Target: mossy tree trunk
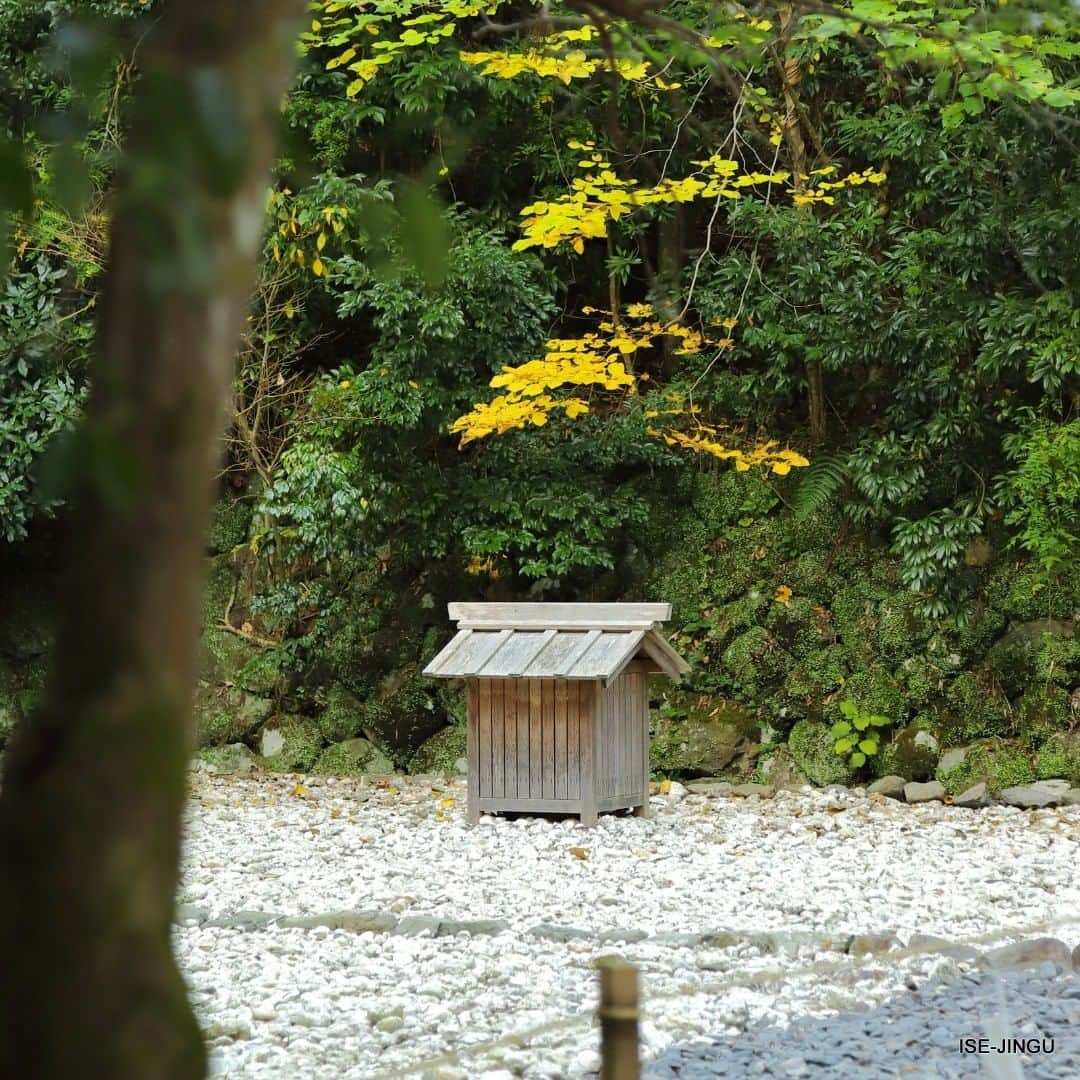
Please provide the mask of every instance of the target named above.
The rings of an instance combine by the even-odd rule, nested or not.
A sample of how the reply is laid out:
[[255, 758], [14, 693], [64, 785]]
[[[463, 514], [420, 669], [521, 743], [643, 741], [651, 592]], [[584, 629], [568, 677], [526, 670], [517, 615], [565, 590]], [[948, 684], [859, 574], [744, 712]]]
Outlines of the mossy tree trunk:
[[0, 806], [0, 1075], [38, 1080], [164, 1080], [200, 1077], [206, 1068], [202, 1043], [168, 940], [178, 871], [197, 639], [201, 560], [236, 345], [253, 283], [281, 95], [288, 87], [301, 0], [176, 0], [140, 51], [141, 73], [113, 211], [112, 241], [92, 392], [76, 455], [68, 588], [60, 614], [50, 685], [42, 706], [15, 738], [7, 756]]

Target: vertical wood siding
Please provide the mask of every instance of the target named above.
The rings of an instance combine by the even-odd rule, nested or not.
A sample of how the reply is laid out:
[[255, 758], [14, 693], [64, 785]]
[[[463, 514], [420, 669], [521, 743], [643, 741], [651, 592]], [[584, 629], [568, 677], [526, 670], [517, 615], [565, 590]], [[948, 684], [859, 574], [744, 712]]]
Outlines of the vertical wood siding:
[[638, 802], [648, 783], [648, 715], [647, 676], [640, 672], [626, 672], [605, 688], [598, 682], [575, 680], [477, 678], [469, 681], [470, 739], [470, 790], [484, 800], [541, 800], [595, 805], [598, 800], [626, 799], [628, 805]]

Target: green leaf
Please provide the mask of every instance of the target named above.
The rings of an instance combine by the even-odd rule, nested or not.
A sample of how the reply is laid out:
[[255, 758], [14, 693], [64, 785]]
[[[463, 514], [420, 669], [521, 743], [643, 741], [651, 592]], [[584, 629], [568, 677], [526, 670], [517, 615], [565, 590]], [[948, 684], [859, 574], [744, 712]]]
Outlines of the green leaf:
[[858, 710], [854, 703], [848, 701], [844, 701], [839, 704], [840, 713], [849, 719], [854, 719], [858, 714]]
[[52, 194], [58, 206], [72, 218], [79, 218], [86, 208], [92, 193], [91, 178], [86, 160], [74, 145], [66, 142], [57, 146], [51, 154], [48, 172], [50, 177]]
[[21, 147], [0, 135], [0, 211], [6, 213], [10, 212], [25, 213], [31, 209], [33, 197], [31, 176]]
[[851, 736], [837, 740], [834, 746], [834, 751], [838, 754], [845, 754], [856, 745], [856, 738]]
[[441, 207], [434, 196], [429, 194], [419, 183], [409, 182], [400, 185], [397, 202], [401, 214], [400, 235], [403, 251], [407, 260], [414, 265], [430, 288], [437, 288], [444, 282], [448, 269], [449, 231]]
[[859, 752], [857, 752], [852, 754], [849, 760], [852, 767], [858, 768], [862, 766], [866, 763], [866, 759], [865, 755]]
[[865, 754], [870, 756], [875, 755], [878, 751], [878, 742], [874, 739], [863, 739], [858, 744], [859, 750]]
[[882, 715], [875, 714], [868, 717], [871, 724], [876, 727], [881, 727], [888, 726], [891, 722], [890, 718]]
[[870, 724], [870, 717], [866, 715], [857, 715], [853, 722], [855, 728], [859, 731], [864, 731]]
[[831, 733], [834, 738], [839, 739], [850, 734], [852, 730], [851, 725], [845, 721], [841, 721], [834, 724], [831, 729]]

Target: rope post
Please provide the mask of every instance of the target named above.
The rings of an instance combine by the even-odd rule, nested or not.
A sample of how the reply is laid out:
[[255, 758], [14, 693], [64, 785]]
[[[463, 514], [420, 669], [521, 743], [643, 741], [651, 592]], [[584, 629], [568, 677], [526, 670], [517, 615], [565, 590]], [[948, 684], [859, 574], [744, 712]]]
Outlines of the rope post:
[[636, 967], [621, 961], [605, 964], [601, 969], [600, 1004], [597, 1013], [601, 1028], [601, 1080], [640, 1080], [638, 1033], [639, 1008], [638, 997], [638, 972]]

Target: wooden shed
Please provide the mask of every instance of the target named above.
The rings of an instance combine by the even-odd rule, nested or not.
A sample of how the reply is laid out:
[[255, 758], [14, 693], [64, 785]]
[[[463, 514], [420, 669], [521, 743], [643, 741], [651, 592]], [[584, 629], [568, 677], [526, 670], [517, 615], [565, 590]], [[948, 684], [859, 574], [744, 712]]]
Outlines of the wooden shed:
[[579, 814], [583, 824], [595, 824], [598, 812], [632, 807], [641, 813], [648, 805], [649, 763], [648, 675], [657, 672], [677, 680], [690, 668], [658, 631], [658, 624], [670, 617], [670, 604], [594, 603], [451, 603], [448, 616], [458, 624], [458, 633], [423, 671], [429, 677], [466, 680], [468, 704], [468, 820], [475, 824], [481, 811], [523, 811]]

